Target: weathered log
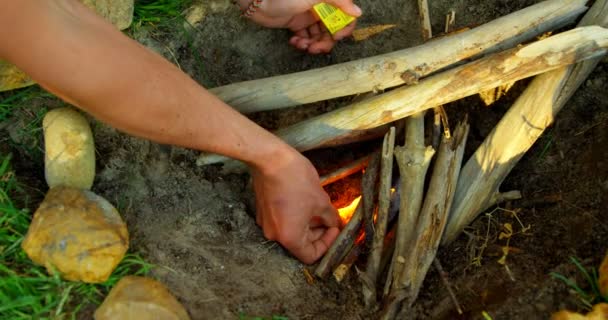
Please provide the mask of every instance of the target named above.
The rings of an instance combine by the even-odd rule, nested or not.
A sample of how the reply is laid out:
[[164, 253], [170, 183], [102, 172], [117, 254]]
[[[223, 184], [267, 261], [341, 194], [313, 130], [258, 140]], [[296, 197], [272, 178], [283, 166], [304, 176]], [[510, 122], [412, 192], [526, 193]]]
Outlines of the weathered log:
[[391, 187], [393, 167], [394, 148], [395, 138], [395, 129], [393, 126], [385, 136], [381, 154], [381, 162], [378, 198], [378, 212], [375, 227], [374, 235], [366, 267], [365, 273], [361, 275], [363, 287], [363, 292], [365, 304], [369, 306], [376, 302], [376, 286], [380, 265], [389, 217], [389, 209], [391, 197]]
[[[321, 278], [325, 278], [329, 273], [352, 249], [359, 235], [359, 231], [361, 224], [364, 220], [365, 216], [365, 209], [364, 201], [361, 201], [357, 207], [351, 219], [346, 225], [332, 245], [324, 256], [315, 270], [315, 275]], [[372, 156], [370, 163], [365, 172], [362, 181], [362, 198], [366, 197], [370, 193], [373, 195], [375, 189], [376, 179], [379, 169], [379, 161]]]
[[[557, 114], [601, 59], [606, 50], [596, 50], [595, 58], [541, 75], [534, 79], [465, 165], [461, 173], [449, 221], [444, 235], [443, 244], [453, 241], [463, 229], [480, 213], [489, 207], [502, 182], [519, 160], [554, 120]], [[598, 25], [608, 27], [608, 0], [598, 0], [581, 21], [580, 25]], [[598, 34], [607, 32], [599, 27], [586, 27]]]
[[415, 300], [424, 279], [434, 259], [447, 222], [461, 167], [464, 151], [469, 129], [467, 122], [458, 125], [452, 138], [444, 137], [440, 146], [433, 170], [428, 190], [425, 197], [424, 204], [418, 217], [413, 238], [407, 251], [406, 262], [402, 272], [399, 277], [399, 286], [394, 286], [405, 290], [407, 294], [405, 307], [409, 307]]
[[401, 180], [401, 191], [400, 198], [401, 203], [396, 234], [396, 244], [387, 279], [384, 292], [395, 292], [402, 289], [399, 279], [407, 260], [407, 250], [410, 246], [409, 244], [413, 239], [415, 228], [422, 203], [424, 191], [424, 183], [428, 167], [435, 152], [430, 146], [425, 146], [424, 139], [424, 111], [406, 119], [406, 135], [405, 146], [401, 147], [395, 147], [394, 152], [399, 169]]
[[406, 86], [307, 120], [278, 131], [277, 135], [300, 151], [304, 151], [325, 146], [335, 140], [354, 135], [363, 130], [380, 126], [436, 106], [460, 99], [464, 97], [508, 83], [535, 75], [603, 54], [608, 46], [608, 30], [595, 26], [579, 28], [558, 34], [525, 46], [498, 53], [425, 79], [415, 86]]
[[288, 107], [350, 95], [394, 87], [406, 83], [401, 74], [408, 72], [418, 77], [423, 77], [459, 61], [483, 54], [503, 50], [533, 38], [548, 31], [556, 29], [574, 21], [585, 9], [586, 0], [552, 0], [539, 3], [460, 34], [440, 39], [421, 46], [323, 68], [262, 79], [232, 84], [212, 89], [211, 92], [236, 109], [244, 113]]

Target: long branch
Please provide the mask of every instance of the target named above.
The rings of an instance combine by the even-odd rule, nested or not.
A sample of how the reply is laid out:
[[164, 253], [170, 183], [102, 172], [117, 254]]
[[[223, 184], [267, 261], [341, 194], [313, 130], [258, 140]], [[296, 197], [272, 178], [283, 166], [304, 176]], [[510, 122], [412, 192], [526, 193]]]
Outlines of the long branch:
[[304, 121], [276, 132], [277, 135], [300, 151], [304, 151], [325, 146], [338, 139], [354, 135], [361, 131], [395, 121], [427, 109], [505, 84], [545, 72], [603, 54], [608, 46], [608, 30], [595, 26], [579, 28], [558, 34], [525, 46], [498, 53], [425, 79], [415, 86], [402, 87], [377, 96]]
[[419, 77], [423, 77], [462, 60], [512, 47], [544, 33], [562, 27], [576, 19], [585, 9], [586, 0], [548, 0], [523, 9], [460, 34], [441, 39], [416, 47], [327, 67], [290, 74], [232, 84], [212, 89], [211, 92], [230, 105], [244, 113], [288, 107], [350, 95], [394, 87], [406, 83], [402, 75], [407, 72]]

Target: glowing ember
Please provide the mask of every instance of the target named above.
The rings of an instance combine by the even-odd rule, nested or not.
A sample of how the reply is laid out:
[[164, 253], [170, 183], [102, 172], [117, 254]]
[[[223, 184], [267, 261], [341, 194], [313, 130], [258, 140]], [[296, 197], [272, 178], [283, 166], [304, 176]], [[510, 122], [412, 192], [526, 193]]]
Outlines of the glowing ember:
[[361, 196], [359, 196], [353, 200], [350, 204], [345, 207], [341, 208], [338, 209], [339, 215], [342, 220], [344, 223], [348, 222], [354, 213], [361, 199]]

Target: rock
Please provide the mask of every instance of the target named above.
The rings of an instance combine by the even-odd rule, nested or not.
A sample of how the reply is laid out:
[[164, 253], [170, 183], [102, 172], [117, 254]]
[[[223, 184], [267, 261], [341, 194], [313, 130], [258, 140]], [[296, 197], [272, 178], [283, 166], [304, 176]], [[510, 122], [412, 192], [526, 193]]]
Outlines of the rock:
[[584, 315], [575, 312], [565, 311], [561, 311], [554, 314], [551, 318], [551, 320], [604, 320], [608, 319], [608, 304], [604, 303], [601, 303], [594, 306], [592, 311]]
[[[88, 7], [93, 9], [101, 16], [109, 21], [121, 30], [128, 28], [132, 22], [134, 9], [134, 0], [80, 0]], [[0, 60], [0, 92], [21, 88], [35, 84], [35, 82], [15, 66], [9, 63]]]
[[608, 296], [608, 253], [607, 253], [604, 258], [599, 268], [599, 280], [598, 280], [600, 292], [603, 296]]
[[118, 320], [127, 319], [150, 320], [186, 320], [190, 319], [185, 309], [160, 282], [149, 278], [133, 276], [125, 276], [114, 287], [101, 305], [95, 312], [94, 316], [95, 320]]
[[95, 150], [93, 136], [87, 120], [76, 110], [67, 107], [51, 110], [45, 115], [43, 122], [45, 153], [45, 178], [50, 188], [57, 186], [66, 186], [81, 189], [91, 189], [95, 175]]
[[22, 244], [22, 248], [34, 262], [45, 266], [50, 274], [57, 270], [64, 279], [92, 283], [98, 283], [106, 281], [114, 269], [122, 259], [128, 248], [128, 234], [126, 226], [116, 209], [107, 201], [101, 197], [89, 191], [65, 187], [56, 187], [49, 190], [44, 200], [35, 213], [27, 234]]
[[134, 0], [81, 0], [82, 3], [94, 10], [101, 16], [113, 24], [119, 29], [122, 30], [127, 28], [132, 24], [134, 9]]
[[15, 66], [7, 62], [0, 60], [0, 92], [5, 91], [16, 89], [28, 86], [35, 83], [24, 73]]

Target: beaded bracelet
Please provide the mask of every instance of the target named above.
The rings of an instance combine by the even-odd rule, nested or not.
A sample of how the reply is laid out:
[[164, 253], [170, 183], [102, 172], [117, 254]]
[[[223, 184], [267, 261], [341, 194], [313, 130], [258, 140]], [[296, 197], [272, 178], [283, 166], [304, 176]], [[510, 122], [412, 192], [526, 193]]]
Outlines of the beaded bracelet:
[[260, 7], [263, 1], [264, 0], [253, 0], [249, 5], [247, 9], [242, 13], [242, 16], [247, 17], [251, 17]]

